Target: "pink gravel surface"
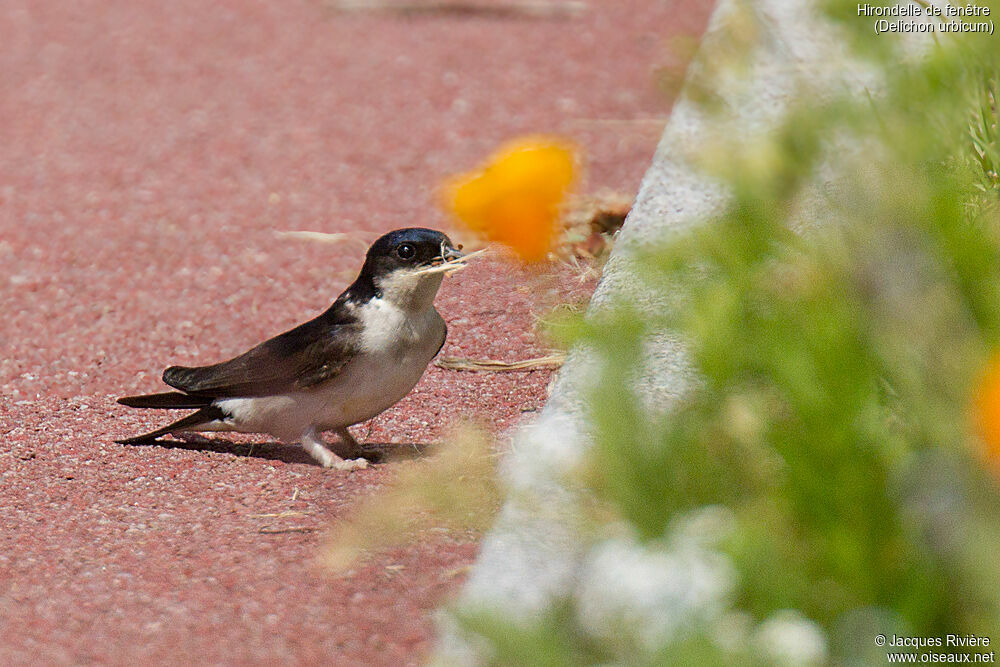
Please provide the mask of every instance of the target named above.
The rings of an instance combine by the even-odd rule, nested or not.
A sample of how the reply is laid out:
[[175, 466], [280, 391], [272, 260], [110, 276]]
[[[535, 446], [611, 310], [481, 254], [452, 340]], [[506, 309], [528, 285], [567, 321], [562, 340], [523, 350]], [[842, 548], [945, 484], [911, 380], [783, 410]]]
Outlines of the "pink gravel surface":
[[[145, 662], [400, 664], [419, 662], [433, 643], [433, 610], [446, 601], [476, 553], [475, 536], [442, 536], [394, 549], [343, 577], [333, 577], [315, 562], [324, 531], [364, 495], [376, 493], [405, 462], [384, 463], [352, 474], [322, 470], [297, 448], [254, 437], [215, 438], [210, 445], [120, 446], [112, 440], [163, 423], [168, 415], [128, 410], [113, 403], [116, 395], [157, 390], [164, 365], [217, 362], [320, 312], [355, 275], [366, 243], [394, 227], [447, 225], [435, 202], [435, 189], [445, 175], [469, 168], [504, 140], [525, 133], [558, 133], [574, 138], [588, 155], [583, 192], [603, 187], [633, 193], [654, 149], [670, 100], [654, 85], [657, 67], [683, 67], [677, 36], [700, 34], [711, 5], [682, 0], [592, 0], [579, 18], [548, 20], [335, 13], [321, 2], [95, 0], [67, 3], [8, 0], [0, 6], [0, 497], [0, 663], [124, 663]], [[472, 417], [500, 433], [543, 403], [550, 372], [475, 374], [431, 368], [412, 395], [355, 433], [381, 445], [435, 442], [455, 418]], [[487, 259], [446, 281], [437, 303], [451, 330], [443, 355], [519, 359], [546, 352], [533, 329], [533, 314], [554, 302], [518, 269]], [[277, 237], [281, 230], [351, 232], [356, 239], [331, 245]], [[563, 274], [558, 298], [577, 298], [590, 287]]]

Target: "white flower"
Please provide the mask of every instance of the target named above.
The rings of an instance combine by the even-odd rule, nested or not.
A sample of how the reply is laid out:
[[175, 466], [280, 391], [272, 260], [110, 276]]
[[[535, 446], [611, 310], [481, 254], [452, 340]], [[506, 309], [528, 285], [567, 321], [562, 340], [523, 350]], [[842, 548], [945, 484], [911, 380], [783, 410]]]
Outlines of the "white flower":
[[725, 610], [727, 598], [734, 584], [734, 569], [723, 555], [694, 546], [680, 546], [667, 550], [640, 544], [633, 538], [611, 538], [594, 547], [583, 566], [577, 597], [577, 610], [581, 625], [593, 635], [617, 642], [636, 642], [646, 650], [656, 650], [676, 638], [681, 631], [717, 617]]
[[796, 610], [782, 610], [775, 613], [760, 625], [756, 634], [756, 644], [768, 659], [779, 665], [797, 666], [816, 665], [824, 663], [827, 657], [827, 645], [826, 638], [820, 627]]

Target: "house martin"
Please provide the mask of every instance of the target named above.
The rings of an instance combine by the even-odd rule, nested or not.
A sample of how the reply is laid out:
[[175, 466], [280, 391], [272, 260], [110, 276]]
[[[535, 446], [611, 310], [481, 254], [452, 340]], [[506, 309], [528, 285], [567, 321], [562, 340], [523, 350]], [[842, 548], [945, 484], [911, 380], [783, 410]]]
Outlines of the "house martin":
[[[177, 391], [119, 398], [118, 403], [134, 408], [193, 409], [192, 413], [155, 431], [118, 441], [123, 444], [145, 443], [170, 433], [221, 431], [268, 434], [284, 442], [297, 442], [324, 467], [349, 470], [368, 466], [347, 427], [375, 417], [403, 398], [414, 387], [445, 341], [447, 329], [433, 302], [445, 274], [463, 265], [465, 257], [442, 232], [423, 228], [409, 228], [390, 232], [373, 243], [357, 278], [320, 316], [264, 342], [228, 361], [201, 367], [171, 366], [164, 371], [162, 380]], [[322, 438], [322, 431], [334, 431], [342, 442], [342, 448], [332, 452]]]

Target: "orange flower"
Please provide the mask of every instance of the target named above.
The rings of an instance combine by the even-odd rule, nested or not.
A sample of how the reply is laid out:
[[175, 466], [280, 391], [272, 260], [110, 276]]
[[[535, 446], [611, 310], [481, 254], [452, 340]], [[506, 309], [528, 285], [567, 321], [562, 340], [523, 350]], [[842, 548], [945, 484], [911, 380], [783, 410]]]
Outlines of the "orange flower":
[[490, 240], [509, 246], [523, 261], [536, 262], [544, 260], [553, 243], [560, 206], [574, 180], [574, 151], [553, 139], [534, 138], [520, 140], [506, 144], [481, 169], [455, 177], [445, 186], [445, 207], [468, 227]]
[[974, 417], [977, 430], [985, 445], [985, 455], [988, 460], [996, 469], [1000, 470], [1000, 353], [996, 353], [990, 360], [976, 388], [974, 395]]

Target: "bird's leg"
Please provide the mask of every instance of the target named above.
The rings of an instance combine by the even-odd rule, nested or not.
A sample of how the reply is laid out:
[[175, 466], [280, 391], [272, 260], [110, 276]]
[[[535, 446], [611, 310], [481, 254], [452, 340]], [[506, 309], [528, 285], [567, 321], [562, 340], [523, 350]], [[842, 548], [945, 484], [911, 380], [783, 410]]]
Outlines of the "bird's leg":
[[366, 468], [369, 463], [364, 459], [343, 459], [327, 448], [320, 434], [315, 427], [311, 427], [302, 435], [301, 444], [304, 449], [325, 468], [334, 468], [340, 470], [350, 470]]
[[338, 450], [338, 454], [346, 458], [357, 458], [362, 457], [362, 450], [361, 446], [358, 442], [352, 435], [346, 427], [335, 429], [336, 434], [340, 439], [343, 446]]
[[188, 444], [205, 445], [212, 444], [212, 440], [209, 438], [196, 432], [190, 431], [179, 431], [170, 434]]

